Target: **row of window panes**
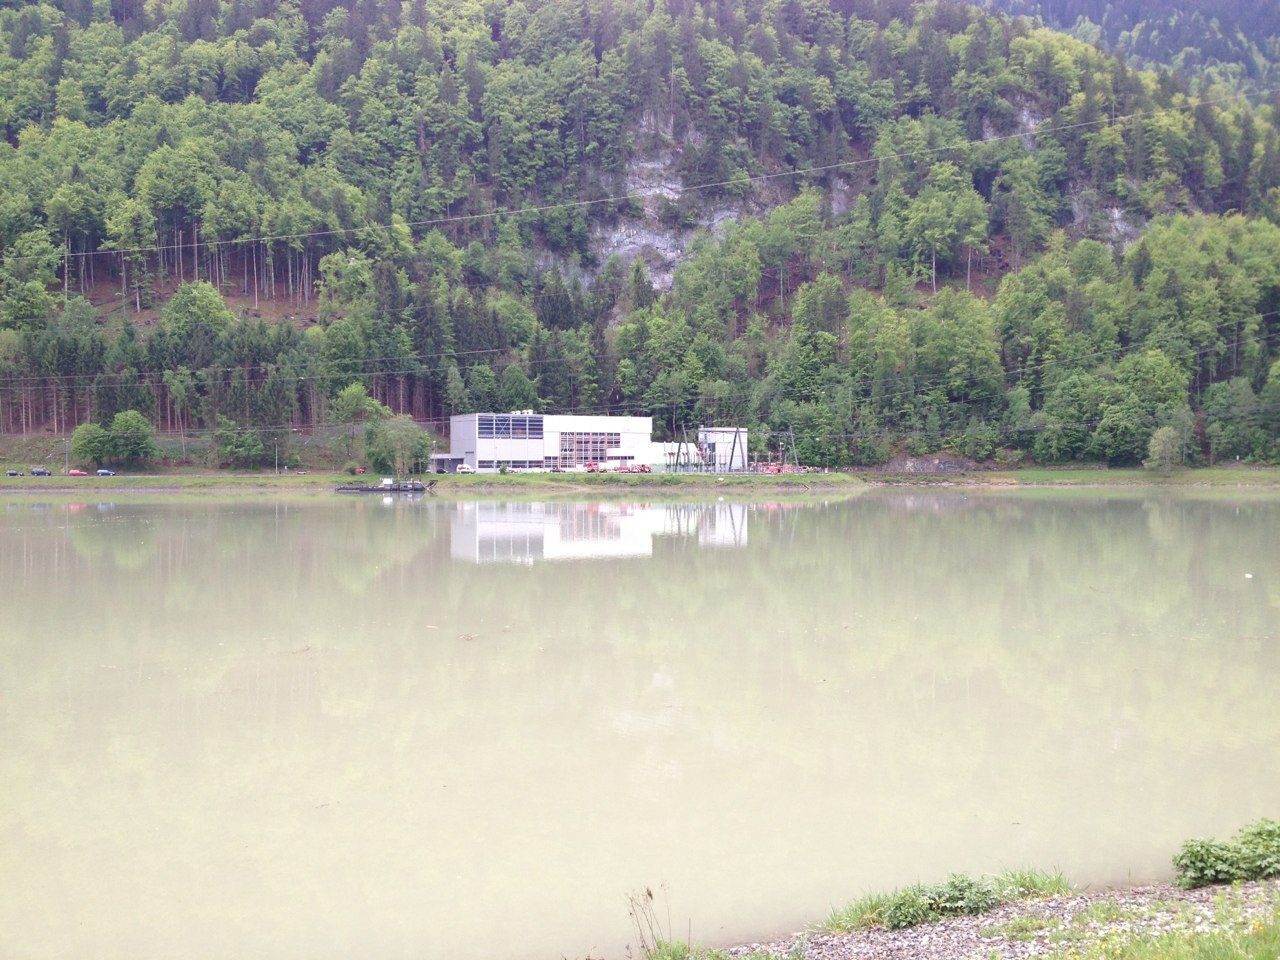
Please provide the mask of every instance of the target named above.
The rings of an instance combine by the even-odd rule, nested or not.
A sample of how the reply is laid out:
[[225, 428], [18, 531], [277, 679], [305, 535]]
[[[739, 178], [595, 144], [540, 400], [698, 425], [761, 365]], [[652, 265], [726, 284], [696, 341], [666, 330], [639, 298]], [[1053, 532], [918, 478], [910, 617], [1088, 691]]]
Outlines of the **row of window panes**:
[[545, 466], [543, 460], [503, 460], [499, 461], [489, 460], [478, 460], [477, 465], [479, 469], [496, 469], [504, 465], [510, 469], [541, 469]]
[[634, 455], [611, 455], [613, 456], [591, 458], [587, 460], [575, 460], [571, 457], [560, 457], [548, 456], [543, 460], [477, 460], [478, 469], [496, 469], [504, 465], [511, 469], [551, 469], [559, 467], [579, 466], [586, 462], [605, 462], [622, 464], [631, 463], [635, 460]]
[[488, 439], [498, 438], [525, 439], [543, 439], [543, 422], [542, 416], [484, 415], [479, 415], [478, 420], [478, 437]]
[[620, 446], [621, 441], [620, 433], [586, 432], [562, 432], [560, 436], [560, 459], [562, 464], [573, 465], [606, 460], [608, 448]]

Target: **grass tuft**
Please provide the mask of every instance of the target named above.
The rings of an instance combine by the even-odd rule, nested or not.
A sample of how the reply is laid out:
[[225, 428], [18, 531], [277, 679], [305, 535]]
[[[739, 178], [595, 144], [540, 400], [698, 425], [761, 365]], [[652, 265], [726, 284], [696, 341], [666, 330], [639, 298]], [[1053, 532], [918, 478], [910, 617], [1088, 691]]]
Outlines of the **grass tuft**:
[[842, 909], [833, 911], [824, 924], [826, 930], [843, 933], [883, 926], [884, 911], [892, 899], [897, 895], [896, 891], [892, 893], [874, 893], [866, 895], [854, 901]]
[[1057, 930], [1061, 925], [1061, 921], [1055, 918], [1028, 915], [1017, 917], [1004, 924], [985, 927], [980, 930], [980, 935], [985, 938], [1000, 937], [1015, 941], [1024, 942], [1035, 940], [1038, 936]]
[[1104, 941], [1086, 950], [1067, 954], [1074, 960], [1276, 960], [1280, 955], [1280, 912], [1268, 919], [1255, 921], [1246, 929], [1208, 932], [1186, 931], [1127, 940], [1113, 939]]
[[1065, 895], [1071, 892], [1071, 885], [1060, 870], [1049, 871], [1026, 868], [1005, 871], [995, 877], [994, 882], [1002, 902], [1011, 902], [1019, 900], [1044, 898]]
[[1071, 889], [1061, 872], [1024, 869], [1007, 871], [992, 878], [974, 878], [957, 874], [938, 884], [926, 885], [916, 884], [887, 893], [869, 894], [830, 914], [823, 928], [833, 932], [848, 932], [870, 928], [901, 929], [954, 916], [980, 915], [1003, 903], [1065, 894]]
[[1117, 923], [1127, 918], [1129, 914], [1124, 907], [1118, 904], [1107, 901], [1103, 901], [1090, 905], [1075, 915], [1074, 922], [1078, 924], [1099, 924], [1103, 925]]

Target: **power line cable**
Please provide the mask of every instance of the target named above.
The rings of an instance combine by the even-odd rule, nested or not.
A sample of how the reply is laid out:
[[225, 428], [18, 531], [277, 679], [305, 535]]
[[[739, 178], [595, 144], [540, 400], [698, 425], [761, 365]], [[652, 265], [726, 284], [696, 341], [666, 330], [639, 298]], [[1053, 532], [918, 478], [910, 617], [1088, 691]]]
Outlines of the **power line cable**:
[[[384, 224], [367, 224], [363, 226], [210, 241], [190, 244], [161, 244], [93, 251], [66, 252], [57, 259], [111, 254], [145, 253], [262, 243], [346, 235], [368, 230], [389, 230], [399, 226], [426, 227], [542, 213], [630, 201], [631, 193], [588, 199], [581, 199], [468, 214], [461, 214]], [[971, 138], [942, 146], [849, 160], [800, 169], [745, 176], [680, 187], [673, 192], [678, 196], [710, 189], [740, 186], [878, 164], [887, 160], [898, 160], [1025, 138], [1029, 135], [1020, 132], [984, 138]], [[1050, 132], [1062, 132], [1107, 124], [1112, 125], [1125, 121], [1172, 110], [1192, 110], [1197, 107], [1280, 92], [1280, 87], [1251, 92], [1241, 91], [1186, 103], [1131, 112], [1127, 114], [1059, 125], [1049, 121], [1036, 128], [1035, 135], [1045, 128]], [[43, 259], [32, 254], [6, 258], [12, 261]]]

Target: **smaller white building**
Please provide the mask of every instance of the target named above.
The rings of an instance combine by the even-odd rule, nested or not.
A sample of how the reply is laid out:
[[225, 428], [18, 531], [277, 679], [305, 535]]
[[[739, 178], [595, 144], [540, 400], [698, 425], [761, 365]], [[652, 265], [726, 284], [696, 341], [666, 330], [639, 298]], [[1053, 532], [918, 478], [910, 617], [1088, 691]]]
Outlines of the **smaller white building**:
[[704, 469], [720, 472], [744, 471], [747, 466], [747, 432], [746, 428], [728, 427], [706, 427], [698, 429], [698, 445]]
[[705, 427], [698, 430], [695, 441], [692, 437], [686, 442], [656, 442], [652, 444], [654, 452], [653, 463], [673, 472], [724, 472], [743, 471], [747, 469], [747, 432], [746, 428], [724, 427]]

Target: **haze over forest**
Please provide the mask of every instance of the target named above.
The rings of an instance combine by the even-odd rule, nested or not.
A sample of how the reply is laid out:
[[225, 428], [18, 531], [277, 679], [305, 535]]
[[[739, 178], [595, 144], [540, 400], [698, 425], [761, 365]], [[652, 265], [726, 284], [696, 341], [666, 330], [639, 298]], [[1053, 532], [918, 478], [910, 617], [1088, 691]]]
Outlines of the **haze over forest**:
[[697, 3], [633, 0], [294, 2], [290, 0], [70, 0], [0, 6], [0, 432], [58, 434], [135, 409], [163, 430], [206, 430], [227, 422], [277, 443], [329, 419], [333, 397], [355, 381], [393, 410], [433, 423], [454, 413], [493, 408], [650, 413], [663, 436], [706, 423], [749, 426], [757, 452], [786, 434], [804, 463], [832, 466], [881, 463], [900, 451], [1003, 459], [1141, 461], [1156, 428], [1173, 427], [1186, 460], [1280, 459], [1280, 23], [1267, 4], [1169, 4], [1158, 17], [1128, 0], [1009, 0], [1016, 15], [966, 4], [867, 0]]

